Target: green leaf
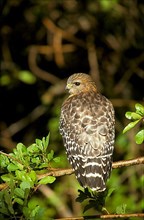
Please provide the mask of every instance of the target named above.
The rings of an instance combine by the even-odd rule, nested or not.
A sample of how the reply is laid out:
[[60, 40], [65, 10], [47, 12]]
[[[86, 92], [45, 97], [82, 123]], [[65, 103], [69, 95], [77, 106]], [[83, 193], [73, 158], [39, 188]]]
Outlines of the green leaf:
[[54, 155], [54, 151], [52, 149], [51, 151], [47, 156], [48, 160], [51, 161], [52, 160]]
[[45, 137], [42, 138], [42, 142], [44, 150], [46, 151], [49, 144], [49, 135], [50, 137], [49, 133], [48, 135], [45, 139]]
[[137, 120], [133, 122], [131, 122], [124, 128], [123, 133], [127, 132], [128, 131], [134, 127], [140, 120], [141, 119]]
[[27, 148], [27, 150], [28, 152], [33, 153], [38, 153], [40, 151], [36, 144], [35, 143], [31, 145]]
[[137, 120], [142, 118], [142, 116], [134, 112], [133, 111], [131, 115], [132, 119], [133, 120]]
[[48, 176], [46, 177], [45, 177], [38, 182], [40, 184], [49, 184], [53, 183], [56, 179], [56, 178], [52, 176]]
[[46, 138], [45, 142], [45, 146], [48, 146], [49, 144], [50, 133], [49, 133]]
[[23, 190], [32, 188], [31, 187], [31, 186], [30, 182], [26, 181], [24, 181], [20, 184], [20, 188]]
[[60, 161], [60, 157], [56, 157], [53, 159], [55, 163], [59, 163]]
[[8, 191], [8, 190], [7, 188], [4, 192], [4, 199], [8, 206], [11, 202], [11, 200], [10, 195]]
[[36, 173], [33, 169], [31, 172], [30, 170], [29, 176], [34, 183], [37, 179]]
[[131, 119], [132, 117], [131, 118], [132, 112], [127, 112], [126, 111], [125, 116], [127, 119]]
[[10, 182], [11, 180], [11, 174], [5, 174], [1, 176], [1, 179], [5, 182]]
[[4, 199], [8, 207], [9, 212], [12, 214], [14, 214], [14, 211], [11, 199], [11, 194], [7, 191], [9, 190], [5, 190], [4, 193]]
[[22, 71], [20, 71], [18, 75], [19, 80], [20, 80], [25, 83], [30, 84], [34, 84], [36, 82], [36, 78], [30, 71], [24, 70]]
[[31, 191], [31, 189], [27, 188], [25, 188], [25, 191], [24, 202], [23, 206], [27, 206], [28, 201]]
[[39, 166], [40, 170], [42, 168], [47, 168], [49, 164], [48, 162], [44, 163], [41, 163]]
[[[1, 214], [9, 215], [9, 212], [7, 207], [3, 205], [4, 203], [2, 204], [2, 206], [0, 207], [0, 213], [2, 213], [0, 214], [0, 219], [5, 219], [3, 218], [3, 215], [1, 215]], [[2, 216], [2, 217], [1, 216]]]
[[32, 158], [32, 160], [31, 160], [33, 164], [37, 164], [37, 165], [41, 164], [41, 161], [39, 157], [34, 157], [36, 158]]
[[[8, 215], [10, 214], [6, 203], [4, 198], [5, 190], [1, 191], [0, 192], [0, 211], [1, 215], [2, 213]], [[0, 218], [0, 219], [4, 219], [2, 218]]]
[[37, 147], [39, 147], [40, 150], [43, 150], [43, 145], [41, 140], [40, 139], [36, 139], [36, 143]]
[[20, 171], [18, 170], [15, 172], [16, 174], [17, 179], [22, 181], [25, 182], [29, 182], [30, 186], [33, 187], [34, 183], [31, 177], [31, 174], [25, 171]]
[[138, 103], [137, 102], [135, 106], [136, 110], [136, 113], [141, 114], [139, 115], [144, 116], [144, 106]]
[[16, 148], [14, 148], [13, 151], [14, 152], [9, 154], [9, 155], [15, 158], [16, 158], [16, 157], [18, 154], [18, 152]]
[[14, 196], [14, 192], [16, 181], [15, 182], [15, 177], [13, 176], [12, 175], [11, 180], [8, 185], [9, 185], [10, 191], [10, 195], [12, 199]]
[[16, 173], [16, 177], [18, 180], [25, 181], [26, 179], [26, 172], [24, 171], [16, 170], [15, 175]]
[[[21, 164], [21, 163], [15, 160], [13, 160], [11, 164], [13, 164], [14, 165], [13, 168], [14, 170], [13, 171], [20, 169], [19, 170], [23, 170], [23, 167], [24, 167], [23, 164]], [[10, 162], [9, 163], [10, 164]], [[14, 167], [14, 166], [16, 166]]]
[[17, 166], [19, 170], [23, 170], [24, 166], [20, 163], [15, 161], [12, 162]]
[[12, 163], [10, 163], [7, 167], [8, 171], [10, 172], [15, 171], [19, 169], [18, 166]]
[[18, 143], [16, 147], [16, 148], [18, 152], [18, 153], [23, 154], [25, 152], [27, 152], [27, 148], [21, 143]]
[[137, 144], [142, 144], [144, 141], [144, 129], [140, 131], [135, 135], [135, 140]]
[[22, 199], [18, 198], [14, 198], [14, 202], [20, 204], [18, 205], [23, 205], [24, 201]]
[[16, 196], [17, 196], [23, 199], [24, 197], [24, 190], [20, 188], [15, 188], [14, 192]]
[[0, 167], [5, 168], [3, 167], [7, 167], [9, 163], [9, 158], [8, 160], [7, 156], [0, 154]]
[[26, 175], [26, 181], [30, 183], [31, 187], [33, 187], [34, 183], [34, 182], [31, 177], [31, 175], [32, 174], [28, 173]]
[[137, 120], [142, 118], [142, 116], [137, 113], [133, 112], [126, 112], [125, 116], [126, 116], [127, 119], [132, 120]]

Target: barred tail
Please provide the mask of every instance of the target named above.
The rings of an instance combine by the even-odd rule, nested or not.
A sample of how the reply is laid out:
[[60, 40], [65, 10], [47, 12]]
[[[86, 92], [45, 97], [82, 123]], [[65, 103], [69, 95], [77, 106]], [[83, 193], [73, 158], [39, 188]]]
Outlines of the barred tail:
[[106, 155], [108, 156], [104, 156], [95, 158], [87, 158], [87, 159], [75, 157], [74, 159], [73, 157], [73, 162], [71, 161], [69, 162], [73, 165], [74, 163], [74, 169], [76, 177], [81, 185], [85, 188], [88, 187], [92, 189], [90, 190], [97, 191], [104, 191], [106, 188], [106, 182], [110, 175], [111, 171], [112, 162], [111, 155]]

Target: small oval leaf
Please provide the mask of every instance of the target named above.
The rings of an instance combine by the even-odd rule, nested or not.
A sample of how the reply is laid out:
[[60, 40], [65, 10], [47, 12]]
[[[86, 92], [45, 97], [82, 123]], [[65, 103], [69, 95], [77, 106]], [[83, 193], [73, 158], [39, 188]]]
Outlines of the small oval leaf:
[[13, 178], [11, 178], [11, 174], [5, 174], [1, 176], [1, 179], [6, 182], [11, 182], [9, 181]]
[[127, 119], [131, 119], [132, 117], [131, 118], [132, 112], [127, 112], [126, 111], [125, 116]]
[[49, 176], [45, 177], [39, 181], [39, 184], [50, 184], [54, 182], [56, 178], [52, 176]]
[[15, 188], [14, 193], [15, 195], [23, 199], [24, 197], [24, 193], [23, 189], [19, 188]]
[[20, 188], [23, 190], [32, 188], [31, 187], [31, 184], [29, 182], [25, 181], [24, 181], [20, 184]]
[[135, 135], [135, 140], [137, 144], [142, 144], [144, 141], [144, 129], [140, 131]]
[[60, 161], [60, 157], [56, 157], [53, 159], [55, 163], [59, 163]]
[[29, 175], [32, 181], [35, 182], [37, 178], [36, 173], [33, 169], [32, 171], [30, 171]]
[[137, 120], [133, 122], [131, 122], [124, 128], [123, 133], [127, 132], [128, 131], [132, 128], [138, 123], [140, 119], [138, 120]]
[[14, 198], [14, 202], [18, 203], [19, 205], [23, 205], [24, 203], [24, 201], [22, 199], [18, 198]]
[[15, 171], [19, 169], [18, 166], [12, 163], [10, 163], [7, 167], [8, 171], [10, 172]]
[[54, 151], [52, 149], [49, 154], [48, 153], [47, 157], [50, 162], [52, 160], [54, 155]]
[[27, 148], [21, 143], [18, 143], [16, 147], [17, 151], [20, 153], [27, 152]]
[[137, 120], [142, 118], [142, 116], [134, 112], [132, 112], [131, 117], [133, 120]]
[[138, 103], [137, 102], [135, 106], [136, 110], [136, 114], [137, 113], [141, 115], [144, 116], [144, 106]]

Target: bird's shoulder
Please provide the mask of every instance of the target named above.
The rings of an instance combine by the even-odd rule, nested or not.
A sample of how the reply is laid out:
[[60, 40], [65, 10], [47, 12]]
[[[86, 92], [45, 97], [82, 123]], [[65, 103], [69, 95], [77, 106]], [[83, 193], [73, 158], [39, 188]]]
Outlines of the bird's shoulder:
[[86, 93], [81, 93], [76, 95], [70, 96], [65, 100], [62, 106], [62, 110], [70, 111], [71, 110], [75, 111], [79, 110], [80, 112], [83, 111], [87, 110], [94, 111], [99, 110], [103, 107], [106, 112], [106, 108], [112, 107], [112, 105], [110, 101], [104, 96], [100, 93], [96, 92], [88, 92]]

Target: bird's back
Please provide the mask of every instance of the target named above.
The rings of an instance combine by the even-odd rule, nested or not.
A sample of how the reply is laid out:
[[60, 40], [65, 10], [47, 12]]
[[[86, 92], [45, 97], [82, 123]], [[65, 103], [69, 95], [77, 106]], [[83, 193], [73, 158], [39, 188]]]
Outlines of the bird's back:
[[72, 96], [67, 99], [62, 106], [60, 122], [60, 132], [62, 135], [65, 148], [67, 153], [68, 159], [74, 170], [77, 178], [80, 183], [83, 187], [90, 187], [92, 190], [101, 191], [105, 190], [106, 186], [106, 181], [109, 176], [111, 172], [112, 159], [112, 155], [114, 146], [114, 112], [113, 107], [110, 101], [106, 98], [100, 94], [95, 92], [88, 92], [86, 93], [80, 93], [77, 95]]

